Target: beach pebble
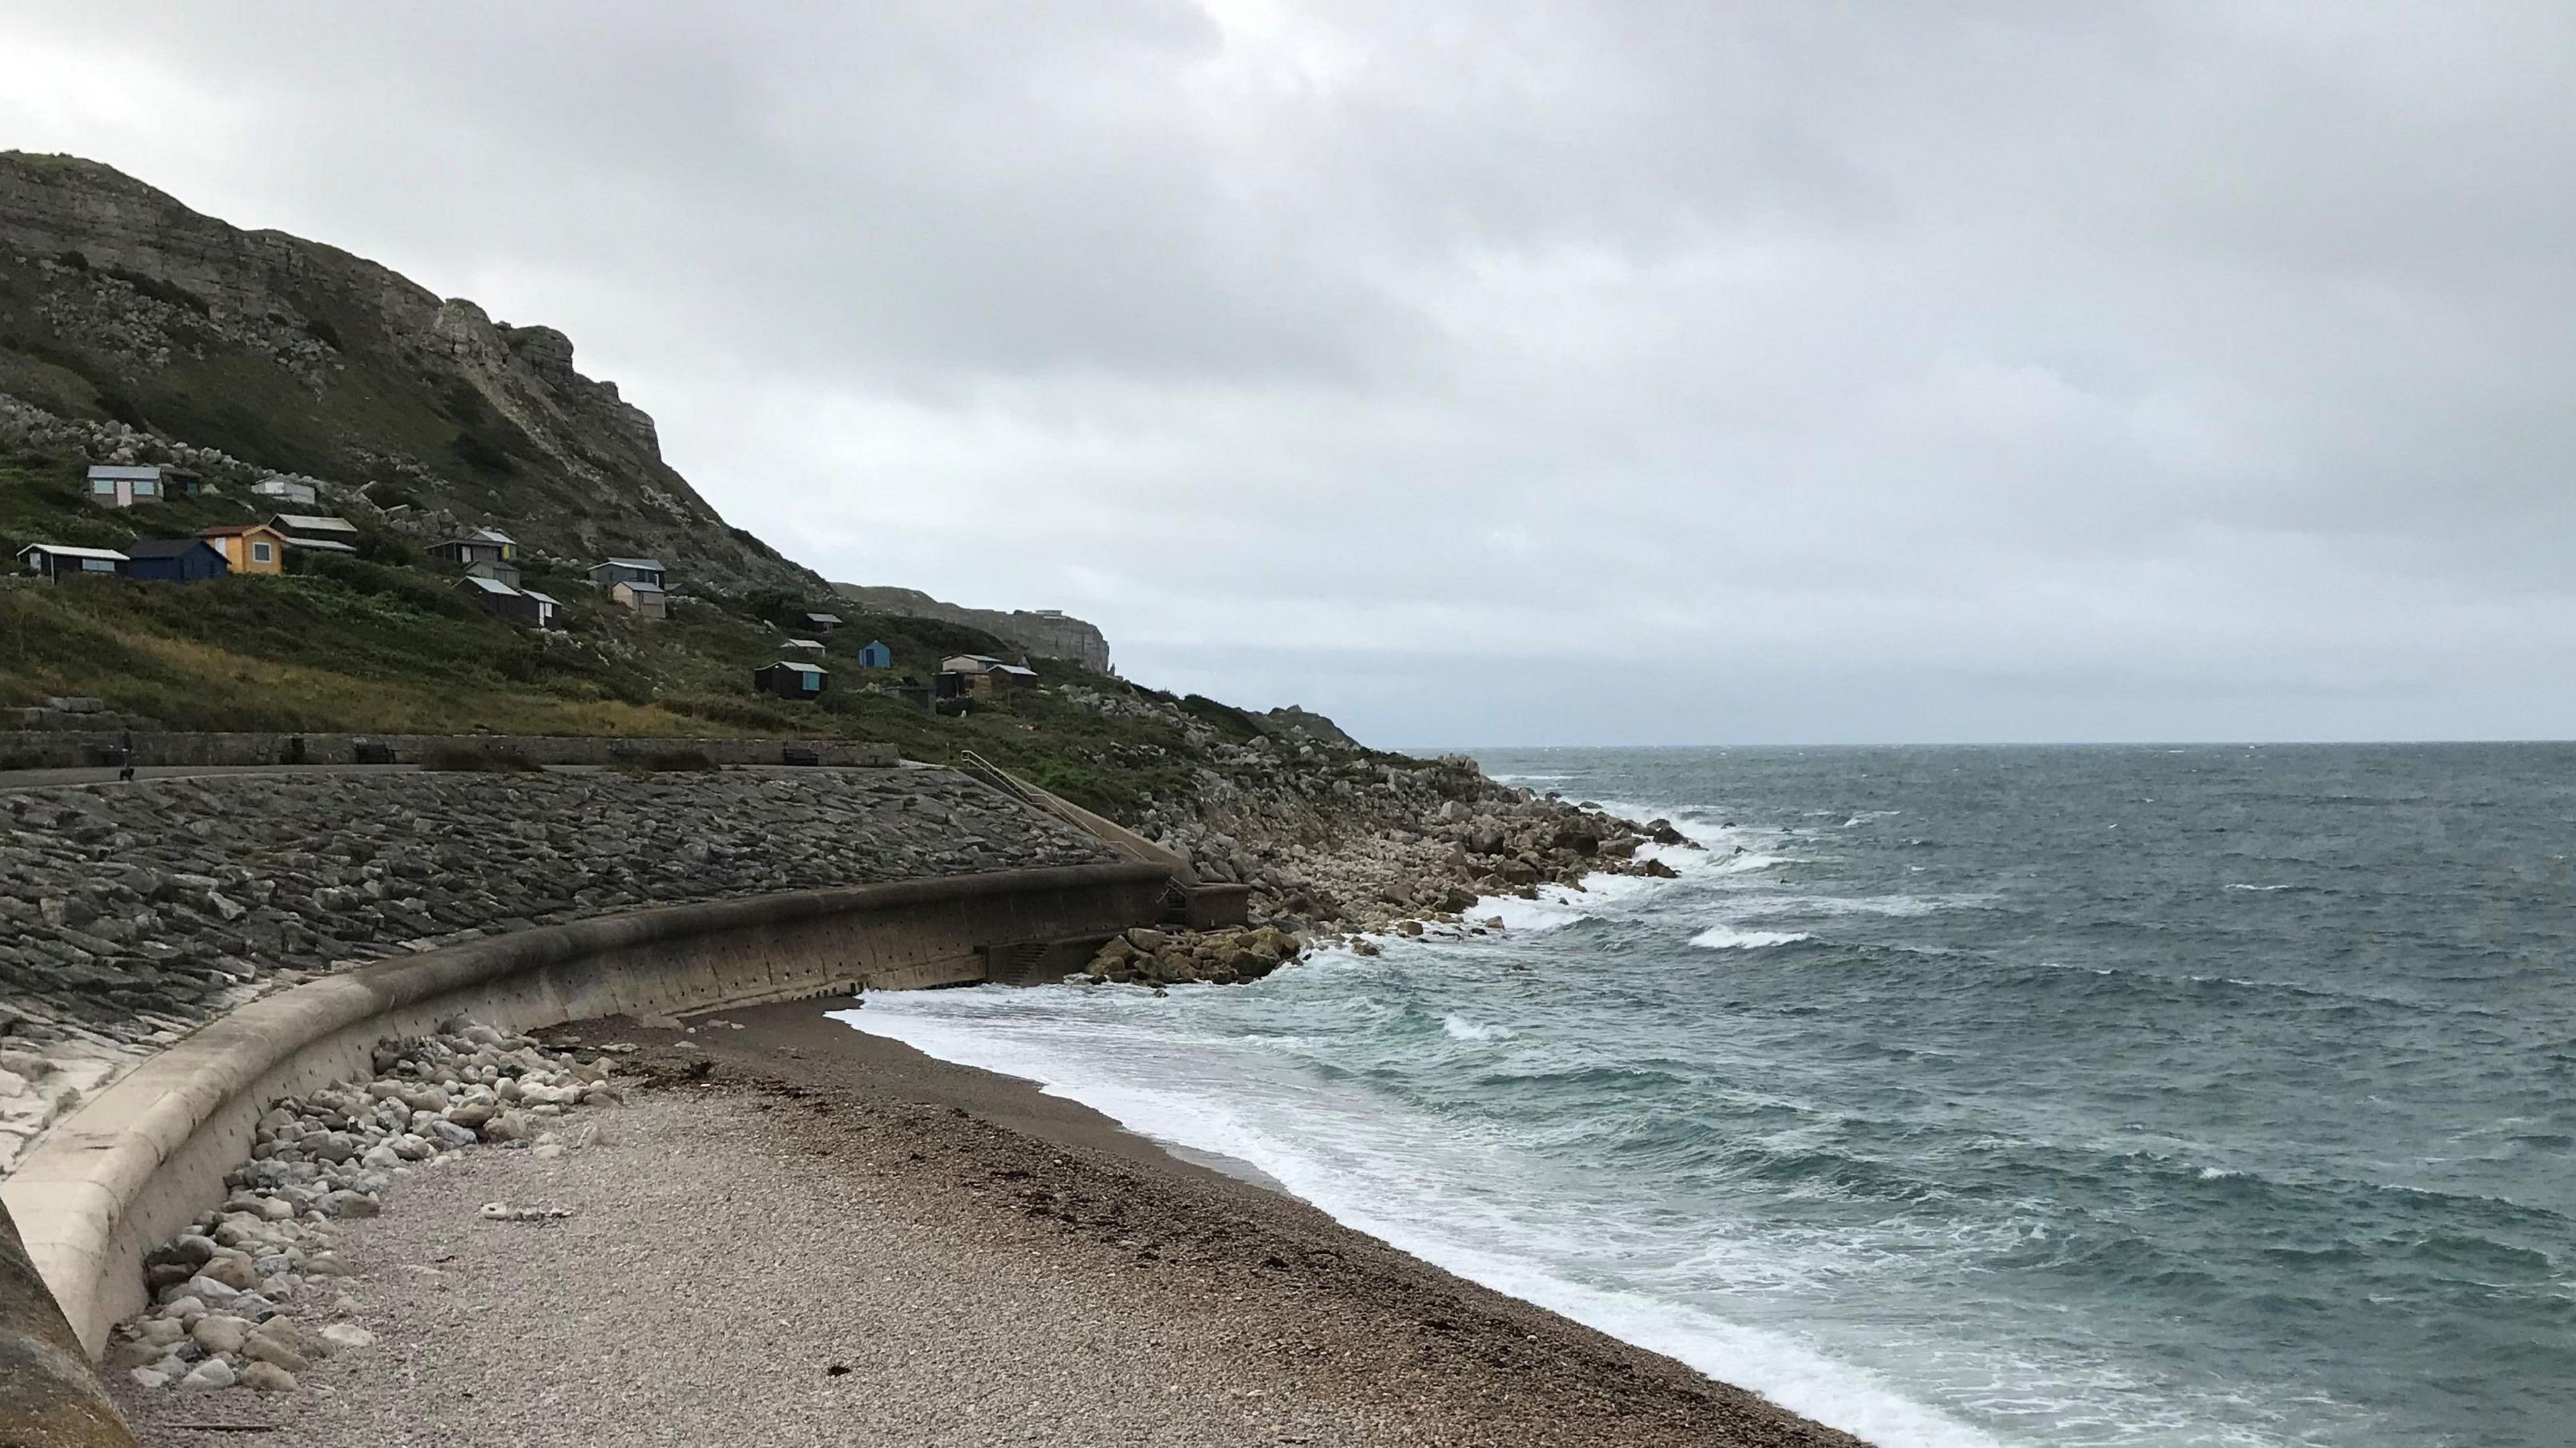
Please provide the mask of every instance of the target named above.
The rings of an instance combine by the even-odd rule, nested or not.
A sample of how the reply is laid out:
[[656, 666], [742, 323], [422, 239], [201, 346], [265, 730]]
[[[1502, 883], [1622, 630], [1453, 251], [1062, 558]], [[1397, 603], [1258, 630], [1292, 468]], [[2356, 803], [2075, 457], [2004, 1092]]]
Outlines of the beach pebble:
[[439, 1146], [453, 1149], [471, 1145], [478, 1139], [474, 1131], [467, 1126], [451, 1120], [433, 1119], [423, 1124], [422, 1130], [430, 1141]]
[[197, 1344], [212, 1354], [227, 1354], [240, 1352], [254, 1327], [248, 1318], [228, 1313], [209, 1313], [197, 1319], [191, 1329], [191, 1335]]
[[375, 1343], [376, 1335], [365, 1327], [352, 1323], [335, 1323], [323, 1328], [318, 1335], [326, 1353], [367, 1348]]
[[238, 1251], [220, 1252], [201, 1267], [195, 1282], [211, 1281], [234, 1291], [247, 1290], [256, 1285], [259, 1275], [254, 1269], [250, 1257]]
[[179, 1236], [167, 1245], [151, 1254], [150, 1261], [200, 1266], [210, 1260], [218, 1250], [218, 1244], [208, 1236], [193, 1232]]
[[241, 1355], [257, 1362], [269, 1364], [296, 1373], [309, 1371], [311, 1366], [310, 1355], [302, 1350], [290, 1326], [282, 1321], [263, 1328], [249, 1337], [241, 1347]]
[[172, 1294], [174, 1299], [192, 1297], [211, 1304], [224, 1303], [239, 1295], [240, 1290], [229, 1283], [201, 1273], [181, 1284]]
[[291, 1392], [298, 1386], [294, 1372], [274, 1362], [258, 1361], [250, 1364], [241, 1372], [239, 1379], [240, 1385], [262, 1392]]
[[237, 1371], [222, 1357], [209, 1357], [196, 1365], [180, 1381], [179, 1386], [184, 1389], [222, 1389], [234, 1386], [238, 1380]]

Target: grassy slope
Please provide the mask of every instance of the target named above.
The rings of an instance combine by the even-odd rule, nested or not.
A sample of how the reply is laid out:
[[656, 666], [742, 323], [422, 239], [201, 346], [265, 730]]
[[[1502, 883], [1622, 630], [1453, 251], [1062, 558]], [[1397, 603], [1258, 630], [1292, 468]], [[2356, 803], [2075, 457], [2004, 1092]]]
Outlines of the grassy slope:
[[[375, 561], [327, 559], [296, 575], [231, 577], [185, 586], [111, 578], [0, 588], [0, 707], [38, 703], [49, 694], [89, 694], [181, 729], [669, 735], [738, 734], [868, 739], [896, 743], [908, 757], [947, 762], [971, 748], [1098, 809], [1129, 817], [1152, 795], [1180, 788], [1192, 754], [1179, 731], [1158, 720], [1112, 719], [1033, 690], [1000, 699], [963, 718], [929, 718], [860, 686], [901, 673], [927, 679], [945, 654], [1017, 652], [981, 631], [927, 620], [862, 617], [825, 642], [836, 688], [820, 702], [783, 701], [752, 692], [749, 671], [780, 656], [780, 630], [709, 604], [681, 605], [670, 624], [652, 627], [605, 603], [580, 577], [529, 577], [566, 604], [564, 632], [546, 635], [497, 622], [453, 591], [455, 573], [425, 565], [398, 538], [371, 539]], [[137, 536], [170, 536], [251, 510], [215, 500], [114, 513], [85, 503], [73, 459], [0, 457], [0, 538], [120, 545]], [[1126, 693], [1131, 686], [1070, 664], [1035, 659], [1042, 681]], [[863, 672], [854, 655], [871, 638], [887, 641], [898, 661], [892, 674]], [[1243, 738], [1251, 727], [1220, 706], [1190, 702], [1223, 733]]]
[[[750, 670], [779, 656], [780, 630], [765, 623], [806, 607], [846, 613], [846, 602], [774, 593], [728, 596], [696, 579], [702, 597], [656, 628], [604, 603], [583, 577], [532, 564], [526, 581], [565, 602], [564, 633], [541, 635], [499, 623], [453, 593], [454, 571], [426, 566], [412, 539], [370, 531], [361, 561], [328, 560], [294, 576], [229, 578], [187, 587], [110, 579], [0, 588], [0, 708], [82, 693], [180, 729], [673, 735], [730, 733], [890, 741], [911, 758], [948, 762], [970, 748], [1112, 816], [1132, 819], [1149, 797], [1181, 792], [1196, 756], [1182, 732], [1164, 719], [1108, 718], [1042, 693], [1021, 690], [958, 718], [928, 718], [866, 689], [854, 655], [872, 637], [893, 646], [897, 673], [928, 679], [945, 654], [1021, 652], [980, 631], [926, 620], [861, 618], [826, 643], [835, 687], [821, 702], [780, 701], [751, 691]], [[637, 512], [627, 488], [583, 487], [470, 387], [401, 362], [360, 299], [288, 283], [304, 336], [329, 346], [338, 364], [315, 386], [266, 353], [219, 336], [202, 300], [151, 279], [79, 265], [68, 275], [0, 249], [0, 390], [70, 419], [117, 420], [269, 468], [339, 478], [387, 475], [369, 457], [408, 457], [435, 476], [377, 488], [378, 502], [416, 495], [542, 541], [594, 526], [613, 546]], [[0, 555], [37, 541], [113, 547], [277, 512], [241, 494], [114, 512], [87, 503], [78, 457], [0, 452]], [[629, 458], [615, 440], [583, 437], [572, 445], [621, 480], [680, 484], [663, 464]], [[1043, 681], [1125, 694], [1131, 686], [1060, 662], [1034, 661]], [[1197, 699], [1179, 702], [1234, 739], [1256, 731], [1241, 714]], [[168, 345], [153, 363], [101, 348], [100, 335], [157, 337]], [[748, 534], [726, 530], [745, 549], [776, 558]]]

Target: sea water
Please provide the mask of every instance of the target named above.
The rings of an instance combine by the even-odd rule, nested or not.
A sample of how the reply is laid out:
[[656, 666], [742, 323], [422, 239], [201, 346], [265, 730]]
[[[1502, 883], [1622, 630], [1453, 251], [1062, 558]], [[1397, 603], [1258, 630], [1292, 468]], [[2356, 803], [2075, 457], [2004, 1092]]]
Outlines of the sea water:
[[1357, 1229], [1892, 1448], [1914, 1445], [2444, 1444], [2566, 1448], [2576, 1433], [2576, 747], [2530, 746], [1487, 751], [1496, 775], [1638, 816], [1667, 815], [1706, 850], [1664, 850], [1678, 880], [1615, 879], [1479, 908], [1505, 930], [1456, 940], [1389, 939], [1374, 959], [1333, 951], [1247, 987], [982, 989], [871, 996], [852, 1023], [947, 1058], [1032, 1077], [1158, 1139], [1243, 1160]]

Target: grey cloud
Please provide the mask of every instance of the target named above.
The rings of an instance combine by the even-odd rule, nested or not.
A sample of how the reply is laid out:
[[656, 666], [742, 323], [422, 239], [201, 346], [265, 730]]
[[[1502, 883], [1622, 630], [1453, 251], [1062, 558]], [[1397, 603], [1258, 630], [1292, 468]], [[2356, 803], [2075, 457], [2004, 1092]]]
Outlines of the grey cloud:
[[[1384, 739], [1889, 739], [2567, 732], [2576, 607], [2564, 562], [2576, 540], [2576, 191], [2576, 17], [2544, 6], [1256, 4], [1138, 4], [341, 8], [248, 26], [231, 7], [28, 7], [20, 62], [0, 62], [0, 126], [15, 142], [95, 153], [216, 212], [324, 236], [521, 320], [555, 323], [660, 419], [672, 457], [734, 516], [833, 574], [1097, 617], [1137, 674], [1259, 704], [1301, 697]], [[87, 102], [81, 81], [124, 65], [173, 83], [159, 110]], [[1017, 561], [1002, 571], [958, 562], [966, 538]]]

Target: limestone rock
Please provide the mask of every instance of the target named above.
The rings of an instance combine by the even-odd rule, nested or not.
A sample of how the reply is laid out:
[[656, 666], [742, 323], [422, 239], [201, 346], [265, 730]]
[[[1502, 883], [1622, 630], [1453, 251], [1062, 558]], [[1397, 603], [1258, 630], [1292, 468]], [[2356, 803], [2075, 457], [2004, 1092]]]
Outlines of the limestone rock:
[[298, 1386], [295, 1372], [275, 1361], [254, 1361], [241, 1371], [238, 1381], [242, 1386], [264, 1393], [292, 1392]]
[[253, 1330], [253, 1323], [247, 1318], [226, 1313], [210, 1313], [197, 1319], [191, 1330], [191, 1335], [196, 1343], [210, 1353], [219, 1354], [239, 1353]]
[[177, 1384], [183, 1389], [214, 1390], [233, 1387], [239, 1379], [233, 1366], [222, 1357], [209, 1357], [195, 1365]]

